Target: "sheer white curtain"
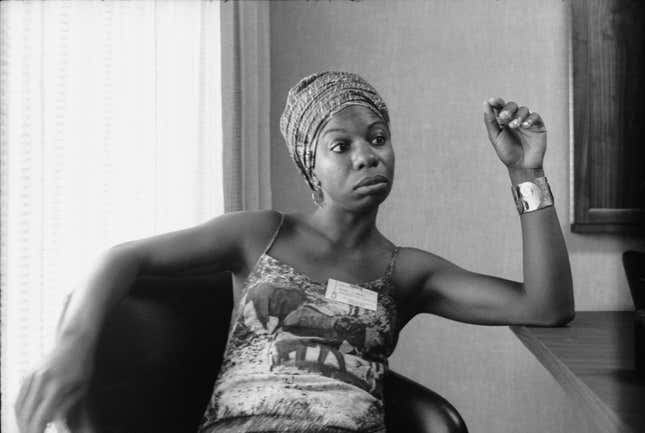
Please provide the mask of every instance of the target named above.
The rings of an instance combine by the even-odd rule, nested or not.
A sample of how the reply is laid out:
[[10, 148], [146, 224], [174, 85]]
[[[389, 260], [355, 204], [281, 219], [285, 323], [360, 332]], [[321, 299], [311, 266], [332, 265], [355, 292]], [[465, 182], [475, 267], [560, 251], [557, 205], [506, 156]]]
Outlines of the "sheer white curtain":
[[17, 432], [12, 408], [20, 378], [40, 360], [51, 344], [64, 295], [72, 290], [100, 252], [117, 243], [192, 226], [223, 212], [220, 10], [226, 3], [176, 0], [160, 2], [146, 1], [0, 1], [0, 86], [0, 164], [1, 188], [0, 239], [2, 432]]

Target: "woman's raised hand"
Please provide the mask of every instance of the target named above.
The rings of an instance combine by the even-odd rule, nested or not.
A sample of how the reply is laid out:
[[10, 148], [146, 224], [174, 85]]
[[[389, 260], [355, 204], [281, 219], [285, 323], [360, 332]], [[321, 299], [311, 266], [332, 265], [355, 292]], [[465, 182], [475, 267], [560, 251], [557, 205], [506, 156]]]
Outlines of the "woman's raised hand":
[[505, 102], [501, 97], [492, 97], [484, 102], [484, 122], [491, 142], [497, 154], [503, 163], [508, 167], [509, 171], [516, 170], [536, 169], [541, 170], [546, 149], [546, 129], [542, 119], [538, 113], [532, 112], [525, 106], [519, 106], [514, 102]]
[[24, 377], [14, 406], [20, 433], [43, 433], [48, 423], [60, 419], [65, 419], [70, 409], [83, 397], [88, 387], [93, 368], [93, 349], [81, 340], [61, 338], [51, 352], [44, 360], [39, 367]]

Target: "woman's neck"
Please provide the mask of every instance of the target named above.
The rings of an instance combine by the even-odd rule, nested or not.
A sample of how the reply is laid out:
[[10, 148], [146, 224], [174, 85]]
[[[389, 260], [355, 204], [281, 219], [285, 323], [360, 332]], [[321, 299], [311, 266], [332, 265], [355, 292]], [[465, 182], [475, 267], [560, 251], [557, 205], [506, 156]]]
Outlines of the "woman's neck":
[[362, 214], [349, 212], [343, 209], [334, 208], [328, 205], [324, 205], [312, 213], [307, 216], [309, 223], [322, 235], [329, 240], [331, 244], [350, 249], [359, 246], [369, 240], [374, 234], [379, 232], [376, 228], [376, 219], [378, 207], [367, 213]]

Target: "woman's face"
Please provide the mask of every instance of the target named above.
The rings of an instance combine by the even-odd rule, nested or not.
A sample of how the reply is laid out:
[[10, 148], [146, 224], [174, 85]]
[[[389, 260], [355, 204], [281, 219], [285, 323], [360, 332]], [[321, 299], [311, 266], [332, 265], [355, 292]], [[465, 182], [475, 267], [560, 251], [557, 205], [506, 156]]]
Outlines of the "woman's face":
[[325, 203], [332, 203], [348, 210], [365, 210], [383, 202], [391, 190], [394, 172], [395, 158], [390, 137], [390, 132], [385, 122], [369, 108], [359, 105], [350, 105], [331, 117], [318, 136], [314, 172], [321, 184]]

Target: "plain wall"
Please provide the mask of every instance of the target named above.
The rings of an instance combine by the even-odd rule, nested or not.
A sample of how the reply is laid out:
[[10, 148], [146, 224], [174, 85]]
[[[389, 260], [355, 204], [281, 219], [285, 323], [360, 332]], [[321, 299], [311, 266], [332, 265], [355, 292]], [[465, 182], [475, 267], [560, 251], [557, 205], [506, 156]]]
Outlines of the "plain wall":
[[[345, 70], [359, 73], [377, 88], [390, 108], [397, 173], [392, 194], [380, 209], [379, 228], [397, 244], [429, 250], [473, 271], [522, 280], [520, 221], [512, 199], [507, 172], [490, 145], [482, 121], [482, 102], [491, 95], [522, 103], [543, 116], [548, 130], [548, 146], [544, 165], [570, 253], [577, 310], [624, 310], [633, 308], [619, 255], [626, 249], [645, 249], [644, 239], [615, 235], [583, 235], [570, 233], [570, 147], [568, 46], [569, 42], [569, 2], [557, 0], [539, 2], [482, 0], [462, 1], [326, 1], [279, 1], [271, 3], [271, 109], [272, 183], [274, 208], [285, 211], [313, 209], [309, 190], [288, 155], [278, 125], [288, 90], [303, 76], [323, 70]], [[390, 366], [444, 395], [459, 409], [473, 432], [543, 432], [588, 431], [555, 381], [506, 327], [487, 327], [465, 324], [434, 316], [416, 317], [404, 330]]]

